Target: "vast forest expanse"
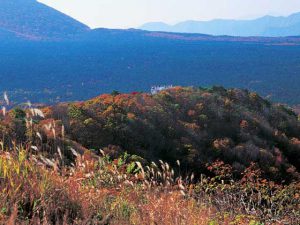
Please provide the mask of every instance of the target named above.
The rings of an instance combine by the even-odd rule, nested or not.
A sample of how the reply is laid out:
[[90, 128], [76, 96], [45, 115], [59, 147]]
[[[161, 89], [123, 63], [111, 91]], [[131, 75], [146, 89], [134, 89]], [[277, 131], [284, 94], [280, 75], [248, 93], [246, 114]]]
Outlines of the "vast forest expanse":
[[80, 100], [86, 100], [102, 93], [109, 93], [115, 90], [123, 92], [141, 91], [148, 92], [153, 85], [171, 85], [206, 86], [221, 85], [227, 87], [247, 88], [275, 101], [295, 105], [300, 103], [299, 83], [300, 37], [245, 37], [213, 36], [202, 34], [185, 34], [141, 31], [132, 29], [126, 30], [100, 29], [92, 29], [76, 20], [56, 10], [34, 0], [1, 0], [0, 7], [0, 88], [9, 93], [13, 102], [22, 103], [28, 100], [37, 103], [53, 103], [61, 101]]
[[[245, 88], [256, 91], [262, 95], [270, 97], [273, 101], [294, 104], [299, 104], [299, 56], [300, 47], [289, 40], [290, 44], [283, 44], [284, 40], [277, 40], [269, 42], [263, 39], [243, 41], [245, 40], [232, 41], [220, 40], [216, 37], [206, 37], [201, 40], [193, 40], [193, 36], [186, 38], [173, 36], [169, 37], [164, 34], [155, 35], [138, 31], [122, 31], [98, 30], [80, 38], [76, 41], [59, 41], [55, 42], [37, 41], [1, 42], [0, 47], [0, 73], [1, 89], [9, 91], [13, 101], [24, 102], [26, 98], [34, 102], [51, 103], [61, 101], [88, 99], [102, 93], [109, 93], [115, 90], [123, 92], [142, 91], [149, 92], [152, 85], [166, 85], [164, 84], [203, 86], [222, 85], [226, 87], [236, 87]], [[299, 43], [298, 38], [295, 43]]]

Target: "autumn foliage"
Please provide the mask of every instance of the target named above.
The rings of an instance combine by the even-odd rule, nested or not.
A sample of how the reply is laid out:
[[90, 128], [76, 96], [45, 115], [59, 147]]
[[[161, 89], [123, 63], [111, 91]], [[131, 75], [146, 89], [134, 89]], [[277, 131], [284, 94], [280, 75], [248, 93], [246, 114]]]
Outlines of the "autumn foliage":
[[300, 128], [297, 116], [293, 111], [281, 105], [275, 105], [248, 91], [216, 87], [211, 89], [175, 87], [153, 95], [142, 93], [102, 95], [86, 102], [66, 103], [41, 109], [36, 109], [30, 105], [8, 111], [2, 110], [1, 124], [0, 175], [0, 222], [6, 224], [182, 224], [300, 224], [300, 185], [299, 178]]
[[156, 161], [160, 159], [167, 161], [173, 165], [177, 159], [181, 159], [184, 170], [197, 173], [205, 170], [205, 164], [220, 159], [233, 166], [234, 174], [238, 175], [253, 162], [257, 163], [263, 171], [265, 176], [274, 180], [292, 180], [299, 177], [300, 153], [300, 125], [297, 115], [291, 110], [281, 105], [272, 104], [254, 93], [237, 89], [226, 89], [219, 87], [208, 89], [175, 87], [161, 92], [156, 95], [142, 93], [110, 95], [106, 94], [85, 102], [70, 104], [62, 104], [49, 108], [46, 113], [46, 118], [54, 118], [56, 123], [63, 124], [68, 138], [77, 142], [89, 149], [98, 149], [113, 145], [117, 147], [121, 153], [125, 151], [138, 155], [149, 161]]

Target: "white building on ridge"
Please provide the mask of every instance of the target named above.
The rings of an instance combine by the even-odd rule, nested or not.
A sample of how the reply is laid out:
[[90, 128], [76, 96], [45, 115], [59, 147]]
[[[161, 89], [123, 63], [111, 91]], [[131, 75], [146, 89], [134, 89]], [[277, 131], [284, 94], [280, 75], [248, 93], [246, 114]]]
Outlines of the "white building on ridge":
[[165, 86], [152, 86], [151, 89], [151, 94], [156, 94], [164, 90], [168, 89], [173, 88], [173, 85], [167, 85]]

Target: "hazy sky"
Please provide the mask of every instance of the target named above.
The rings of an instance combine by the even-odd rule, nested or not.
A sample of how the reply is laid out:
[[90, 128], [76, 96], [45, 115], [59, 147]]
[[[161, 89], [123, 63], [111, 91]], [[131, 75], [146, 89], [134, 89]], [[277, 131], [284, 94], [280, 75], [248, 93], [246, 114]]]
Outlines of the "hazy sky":
[[300, 0], [38, 0], [61, 11], [71, 16], [92, 27], [122, 28], [137, 27], [147, 22], [160, 21], [173, 24], [174, 23], [186, 20], [208, 20], [216, 18], [253, 18], [268, 14], [275, 15], [287, 15], [296, 12], [300, 12]]

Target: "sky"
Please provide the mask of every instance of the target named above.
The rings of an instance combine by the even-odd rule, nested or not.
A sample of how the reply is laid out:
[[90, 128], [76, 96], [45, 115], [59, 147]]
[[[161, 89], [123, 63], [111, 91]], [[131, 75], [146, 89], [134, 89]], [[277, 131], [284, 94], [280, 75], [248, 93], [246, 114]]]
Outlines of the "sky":
[[285, 16], [296, 12], [300, 12], [300, 0], [37, 0], [43, 3], [67, 14], [93, 28], [103, 27], [108, 28], [136, 28], [147, 22], [163, 22], [171, 24], [187, 20], [200, 20], [204, 21], [218, 18], [227, 19], [251, 19], [266, 15]]

